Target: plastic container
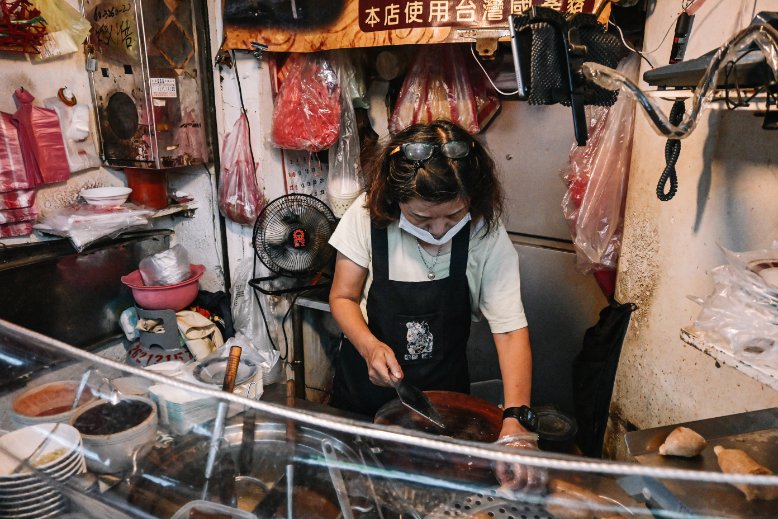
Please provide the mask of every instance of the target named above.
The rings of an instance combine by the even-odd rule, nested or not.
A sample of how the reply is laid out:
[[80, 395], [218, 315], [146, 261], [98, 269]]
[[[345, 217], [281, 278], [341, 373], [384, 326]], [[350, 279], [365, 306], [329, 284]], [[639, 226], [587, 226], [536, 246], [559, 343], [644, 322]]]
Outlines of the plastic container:
[[130, 195], [130, 201], [138, 205], [153, 209], [162, 209], [168, 207], [168, 188], [167, 184], [166, 171], [162, 170], [152, 170], [129, 168], [125, 168], [124, 171], [126, 178], [128, 187], [132, 188], [132, 192]]
[[163, 310], [168, 309], [176, 311], [182, 310], [195, 300], [199, 289], [199, 279], [205, 271], [205, 266], [196, 264], [191, 265], [192, 276], [183, 282], [171, 285], [159, 286], [146, 286], [143, 282], [139, 269], [121, 277], [121, 281], [130, 288], [137, 305], [147, 310]]

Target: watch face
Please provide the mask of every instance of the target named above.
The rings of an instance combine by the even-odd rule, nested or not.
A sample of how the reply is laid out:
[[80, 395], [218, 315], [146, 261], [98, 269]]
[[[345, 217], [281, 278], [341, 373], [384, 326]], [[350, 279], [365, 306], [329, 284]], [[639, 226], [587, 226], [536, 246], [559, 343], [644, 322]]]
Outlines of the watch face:
[[522, 425], [527, 428], [531, 431], [536, 431], [538, 423], [537, 416], [535, 412], [530, 408], [526, 406], [522, 406], [520, 409], [521, 413], [519, 420]]

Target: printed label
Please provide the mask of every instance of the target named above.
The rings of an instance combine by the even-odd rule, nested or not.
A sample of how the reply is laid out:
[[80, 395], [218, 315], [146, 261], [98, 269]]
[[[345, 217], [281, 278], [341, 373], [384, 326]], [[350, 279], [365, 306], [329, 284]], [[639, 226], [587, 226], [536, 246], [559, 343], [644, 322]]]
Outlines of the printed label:
[[177, 96], [176, 78], [150, 78], [150, 82], [151, 96], [159, 98], [176, 98]]

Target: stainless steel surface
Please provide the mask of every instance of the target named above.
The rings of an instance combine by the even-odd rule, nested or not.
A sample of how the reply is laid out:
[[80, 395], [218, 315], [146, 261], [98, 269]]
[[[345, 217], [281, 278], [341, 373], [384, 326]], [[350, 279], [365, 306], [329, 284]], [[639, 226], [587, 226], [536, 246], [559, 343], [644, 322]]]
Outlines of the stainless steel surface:
[[[758, 462], [778, 474], [778, 408], [756, 411], [632, 432], [625, 435], [628, 450], [639, 463], [653, 466], [712, 471], [720, 471], [713, 447], [719, 445], [728, 448], [742, 449]], [[741, 492], [733, 486], [702, 483], [684, 483], [672, 480], [664, 480], [663, 485], [691, 511], [716, 511], [726, 517], [771, 518], [778, 517], [778, 502], [753, 501], [749, 503]], [[688, 427], [702, 435], [708, 443], [699, 456], [688, 458], [658, 455], [657, 450], [669, 433], [678, 426]]]
[[426, 519], [468, 518], [485, 517], [496, 519], [514, 519], [528, 517], [535, 519], [553, 519], [553, 517], [540, 506], [535, 504], [521, 503], [501, 498], [494, 495], [480, 493], [460, 497], [449, 503], [443, 504], [426, 516]]
[[187, 0], [163, 3], [147, 0], [133, 0], [120, 4], [113, 0], [83, 0], [84, 15], [94, 24], [89, 40], [92, 58], [97, 61], [96, 70], [89, 73], [103, 160], [106, 165], [156, 169], [207, 163], [210, 159], [210, 151], [207, 145], [204, 97], [210, 97], [202, 83], [210, 67], [203, 35], [207, 34], [198, 9], [198, 2]]
[[402, 404], [414, 412], [429, 420], [439, 427], [445, 429], [443, 419], [430, 400], [421, 390], [402, 379], [394, 382], [394, 387]]

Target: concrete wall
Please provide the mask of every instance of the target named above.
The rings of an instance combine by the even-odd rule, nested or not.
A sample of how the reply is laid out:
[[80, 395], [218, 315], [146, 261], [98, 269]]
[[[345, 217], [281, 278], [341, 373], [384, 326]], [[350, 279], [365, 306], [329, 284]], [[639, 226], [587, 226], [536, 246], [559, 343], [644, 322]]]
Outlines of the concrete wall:
[[[766, 248], [778, 237], [778, 212], [774, 211], [778, 190], [776, 134], [760, 129], [761, 120], [745, 109], [728, 111], [721, 102], [702, 113], [697, 130], [683, 142], [677, 168], [679, 183], [678, 194], [669, 202], [660, 202], [654, 194], [658, 179], [664, 167], [664, 140], [655, 133], [642, 112], [638, 112], [617, 294], [618, 301], [638, 304], [623, 346], [611, 408], [610, 433], [606, 446], [613, 457], [625, 457], [621, 433], [634, 426], [639, 429], [777, 406], [778, 393], [732, 368], [721, 366], [713, 359], [679, 340], [679, 329], [694, 322], [700, 307], [688, 299], [688, 295], [704, 297], [713, 289], [709, 270], [725, 262], [718, 245], [737, 251]], [[737, 1], [707, 2], [696, 16], [686, 59], [694, 58], [724, 43], [736, 30], [745, 26], [755, 11], [778, 10], [778, 1]], [[661, 1], [653, 4], [647, 21], [644, 49], [657, 50], [648, 56], [658, 66], [667, 64], [678, 2]], [[664, 101], [661, 106], [669, 113], [671, 101]]]

